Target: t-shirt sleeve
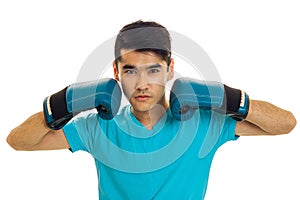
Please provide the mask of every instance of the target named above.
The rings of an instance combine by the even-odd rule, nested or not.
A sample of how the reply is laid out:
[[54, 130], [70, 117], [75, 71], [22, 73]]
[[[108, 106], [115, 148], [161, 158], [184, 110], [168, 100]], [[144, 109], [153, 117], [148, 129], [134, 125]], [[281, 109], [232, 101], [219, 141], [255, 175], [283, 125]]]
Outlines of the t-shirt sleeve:
[[208, 127], [203, 130], [205, 135], [205, 136], [202, 143], [200, 148], [199, 157], [202, 158], [209, 154], [209, 153], [214, 152], [221, 146], [228, 141], [237, 140], [238, 136], [235, 135], [236, 121], [231, 118], [231, 117], [215, 112], [204, 110], [202, 110], [202, 118], [201, 118], [199, 126], [206, 127]]
[[80, 150], [87, 151], [86, 147], [85, 146], [82, 141], [80, 134], [79, 136], [79, 131], [83, 131], [84, 127], [79, 128], [80, 124], [80, 121], [85, 120], [80, 118], [79, 119], [73, 120], [71, 121], [63, 127], [63, 131], [68, 142], [69, 143], [71, 152], [75, 152]]
[[221, 131], [220, 144], [221, 145], [228, 141], [236, 140], [240, 137], [236, 135], [235, 134], [236, 124], [236, 120], [235, 120], [228, 116], [225, 117], [225, 122], [223, 126], [222, 127]]

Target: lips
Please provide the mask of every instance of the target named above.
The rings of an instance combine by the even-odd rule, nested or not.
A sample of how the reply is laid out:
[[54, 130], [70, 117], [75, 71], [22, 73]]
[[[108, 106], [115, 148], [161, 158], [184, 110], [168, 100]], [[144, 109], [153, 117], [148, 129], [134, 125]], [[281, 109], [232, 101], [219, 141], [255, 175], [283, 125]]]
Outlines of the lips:
[[137, 101], [145, 101], [149, 99], [151, 97], [148, 95], [138, 95], [134, 97]]

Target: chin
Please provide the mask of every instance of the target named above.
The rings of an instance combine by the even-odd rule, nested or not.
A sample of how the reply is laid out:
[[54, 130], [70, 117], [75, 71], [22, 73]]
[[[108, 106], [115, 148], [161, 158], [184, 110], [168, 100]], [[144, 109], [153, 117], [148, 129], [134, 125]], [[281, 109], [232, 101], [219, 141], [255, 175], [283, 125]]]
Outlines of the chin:
[[147, 112], [151, 110], [154, 106], [154, 105], [143, 103], [144, 104], [138, 103], [131, 103], [132, 109], [139, 112]]

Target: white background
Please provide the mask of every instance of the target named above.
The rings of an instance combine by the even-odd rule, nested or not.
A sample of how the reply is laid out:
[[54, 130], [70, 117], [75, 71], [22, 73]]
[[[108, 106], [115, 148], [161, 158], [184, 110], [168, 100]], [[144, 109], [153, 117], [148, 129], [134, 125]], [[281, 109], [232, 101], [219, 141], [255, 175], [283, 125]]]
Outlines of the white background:
[[[86, 153], [71, 154], [68, 150], [43, 152], [16, 152], [7, 145], [5, 140], [10, 131], [32, 114], [42, 109], [42, 102], [45, 97], [74, 82], [83, 63], [90, 53], [103, 42], [115, 35], [123, 25], [139, 19], [158, 21], [169, 29], [180, 33], [193, 40], [203, 48], [214, 62], [225, 84], [246, 90], [251, 98], [265, 100], [291, 111], [299, 120], [300, 114], [299, 74], [297, 70], [300, 66], [299, 56], [300, 50], [300, 15], [298, 2], [290, 0], [273, 1], [259, 0], [246, 1], [236, 0], [218, 1], [214, 0], [206, 1], [158, 1], [90, 1], [62, 1], [58, 0], [48, 1], [32, 1], [11, 0], [0, 3], [0, 82], [1, 91], [0, 116], [0, 199], [10, 200], [21, 199], [32, 200], [49, 199], [97, 199], [97, 177], [93, 159]], [[212, 166], [206, 200], [228, 199], [232, 200], [251, 199], [293, 200], [300, 199], [300, 139], [299, 130], [297, 126], [289, 135], [270, 137], [242, 137], [236, 142], [228, 142], [217, 152]]]

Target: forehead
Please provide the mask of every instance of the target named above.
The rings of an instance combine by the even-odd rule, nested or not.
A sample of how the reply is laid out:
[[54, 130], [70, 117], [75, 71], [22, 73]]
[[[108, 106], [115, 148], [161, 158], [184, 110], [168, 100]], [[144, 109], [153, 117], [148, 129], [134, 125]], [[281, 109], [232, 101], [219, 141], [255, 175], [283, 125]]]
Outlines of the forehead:
[[155, 53], [150, 51], [141, 51], [127, 50], [123, 50], [122, 48], [121, 53], [121, 59], [119, 62], [121, 66], [127, 64], [129, 64], [135, 66], [139, 66], [148, 65], [156, 63], [158, 63], [162, 65], [165, 65], [166, 63], [161, 57]]

